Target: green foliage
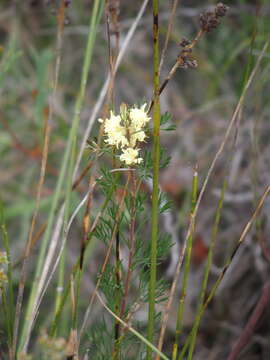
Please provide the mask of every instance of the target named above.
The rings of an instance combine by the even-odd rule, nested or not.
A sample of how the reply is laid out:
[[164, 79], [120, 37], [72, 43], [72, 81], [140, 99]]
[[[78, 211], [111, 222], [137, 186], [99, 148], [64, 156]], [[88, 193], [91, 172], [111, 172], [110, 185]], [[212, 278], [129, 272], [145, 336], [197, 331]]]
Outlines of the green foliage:
[[[143, 164], [138, 167], [138, 171], [141, 178], [143, 180], [151, 179], [152, 177], [153, 163], [152, 155], [150, 152], [146, 151], [144, 155], [144, 160]], [[159, 154], [160, 158], [160, 169], [163, 169], [167, 167], [170, 162], [171, 158], [168, 154], [165, 148], [161, 146]]]
[[115, 267], [110, 264], [108, 264], [106, 268], [104, 273], [100, 275], [101, 279], [101, 288], [105, 296], [107, 301], [107, 305], [114, 311], [116, 304], [117, 299], [117, 295], [120, 291], [120, 295], [123, 296], [123, 289], [121, 285], [119, 286], [116, 281], [115, 272]]
[[113, 343], [113, 339], [111, 329], [109, 325], [106, 321], [102, 315], [100, 320], [96, 323], [92, 325], [90, 331], [88, 331], [89, 347], [90, 352], [93, 357], [98, 360], [108, 360], [111, 356], [111, 348]]
[[0, 88], [4, 88], [4, 83], [3, 83], [5, 79], [10, 72], [13, 71], [20, 58], [21, 58], [23, 54], [22, 51], [17, 49], [15, 38], [11, 38], [7, 51], [3, 52], [3, 53], [2, 57], [0, 52]]
[[170, 113], [168, 112], [167, 112], [162, 115], [160, 120], [161, 130], [166, 131], [172, 131], [176, 130], [176, 125], [172, 124], [172, 117]]
[[161, 214], [171, 209], [173, 204], [171, 200], [168, 200], [166, 194], [162, 192], [160, 192], [159, 195], [158, 203], [159, 209], [159, 213]]
[[103, 193], [106, 196], [110, 198], [112, 193], [116, 190], [117, 185], [116, 182], [116, 178], [112, 172], [108, 168], [102, 167], [100, 170], [100, 176], [97, 180], [97, 184], [98, 184], [100, 189]]

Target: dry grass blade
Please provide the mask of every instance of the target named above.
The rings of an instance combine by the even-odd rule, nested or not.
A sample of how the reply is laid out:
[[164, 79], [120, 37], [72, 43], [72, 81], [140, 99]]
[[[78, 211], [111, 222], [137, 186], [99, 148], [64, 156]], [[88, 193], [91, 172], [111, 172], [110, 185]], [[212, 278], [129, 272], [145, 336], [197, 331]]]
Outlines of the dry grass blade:
[[233, 252], [223, 269], [216, 282], [212, 288], [209, 295], [206, 300], [204, 304], [202, 312], [203, 311], [204, 311], [215, 294], [218, 287], [228, 270], [230, 265], [236, 254], [240, 246], [244, 240], [246, 236], [250, 230], [252, 226], [263, 206], [266, 199], [270, 193], [270, 186], [268, 186], [261, 198], [250, 220], [249, 220], [241, 234], [241, 235]]
[[[264, 45], [262, 50], [251, 73], [243, 90], [230, 122], [227, 129], [223, 139], [217, 152], [211, 164], [201, 189], [194, 212], [194, 218], [196, 218], [201, 201], [206, 189], [207, 185], [215, 167], [218, 160], [222, 153], [231, 133], [233, 127], [236, 121], [240, 110], [242, 106], [247, 92], [258, 70], [262, 60], [266, 52], [270, 42], [269, 38]], [[187, 237], [188, 239], [192, 227], [190, 223], [185, 240], [177, 265], [173, 282], [171, 287], [169, 296], [162, 319], [162, 323], [158, 347], [160, 351], [162, 348], [170, 310], [175, 292], [176, 286], [183, 260], [186, 249]], [[155, 358], [158, 360], [158, 357]]]
[[[55, 253], [55, 249], [59, 239], [60, 233], [59, 229], [61, 228], [63, 222], [64, 208], [63, 204], [60, 210], [58, 217], [58, 221], [56, 224], [54, 231], [52, 235], [52, 239], [49, 251], [45, 261], [44, 272], [46, 269], [46, 274], [43, 272], [40, 283], [42, 283], [40, 290], [39, 295], [34, 314], [34, 318], [35, 317], [40, 306], [41, 302], [50, 283], [56, 270], [58, 265], [65, 246], [65, 242], [69, 233], [70, 228], [78, 213], [87, 201], [90, 193], [92, 193], [96, 185], [96, 180], [78, 205], [72, 214], [70, 218], [65, 232], [65, 236], [63, 237], [60, 249], [58, 254], [56, 258], [52, 255]], [[93, 232], [96, 227], [102, 213], [100, 210], [97, 215], [91, 227], [89, 233]], [[52, 264], [51, 263], [54, 258], [54, 264], [47, 279], [45, 284], [46, 276], [45, 276], [48, 272], [48, 264]], [[129, 171], [129, 169], [122, 168], [112, 170], [111, 172], [125, 171]], [[57, 289], [58, 291], [62, 291], [64, 289]], [[53, 250], [50, 248], [53, 247]], [[102, 177], [98, 178], [101, 179]]]
[[17, 342], [18, 332], [21, 314], [21, 310], [23, 299], [24, 289], [26, 280], [27, 272], [27, 266], [32, 246], [35, 226], [39, 210], [42, 190], [45, 178], [47, 160], [48, 156], [49, 142], [50, 132], [51, 128], [48, 122], [48, 118], [46, 116], [45, 120], [44, 145], [42, 154], [42, 158], [40, 175], [37, 192], [36, 201], [35, 207], [32, 219], [31, 224], [29, 235], [25, 249], [23, 257], [23, 261], [20, 280], [16, 306], [16, 313], [14, 325], [14, 330], [13, 345], [12, 356], [15, 357]]
[[24, 253], [24, 258], [22, 267], [16, 306], [16, 313], [14, 325], [13, 352], [13, 356], [15, 357], [16, 351], [18, 332], [21, 314], [21, 310], [26, 279], [27, 264], [31, 249], [37, 217], [38, 215], [40, 204], [42, 188], [44, 183], [48, 156], [50, 135], [51, 131], [51, 126], [54, 108], [53, 100], [56, 96], [60, 69], [61, 55], [62, 44], [65, 13], [65, 1], [61, 0], [61, 4], [59, 8], [58, 17], [57, 37], [56, 52], [56, 62], [53, 80], [53, 89], [51, 99], [49, 105], [49, 112], [47, 117], [45, 113], [44, 139], [44, 143], [42, 153], [42, 157], [40, 174], [37, 191], [36, 202], [28, 238]]
[[[66, 237], [67, 237], [72, 224], [78, 213], [83, 206], [86, 202], [89, 195], [90, 189], [89, 191], [78, 205], [71, 216], [66, 230], [65, 237], [62, 239], [62, 243], [58, 254], [54, 262], [53, 268], [51, 270], [46, 283], [43, 287], [43, 290], [39, 298], [36, 309], [38, 310], [41, 302], [50, 283], [58, 265], [62, 254], [64, 250]], [[60, 235], [59, 234], [54, 232], [52, 236], [52, 238], [53, 238]], [[62, 209], [62, 214], [59, 218], [63, 221], [63, 211]], [[61, 291], [64, 289], [57, 289], [57, 291]], [[93, 189], [90, 190], [93, 191]]]

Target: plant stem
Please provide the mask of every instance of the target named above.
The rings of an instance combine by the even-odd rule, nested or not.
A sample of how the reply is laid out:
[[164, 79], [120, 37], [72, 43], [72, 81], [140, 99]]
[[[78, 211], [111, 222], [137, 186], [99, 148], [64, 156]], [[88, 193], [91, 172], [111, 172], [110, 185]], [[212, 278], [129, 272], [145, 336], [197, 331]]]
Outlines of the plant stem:
[[[97, 31], [97, 26], [100, 19], [99, 12], [102, 7], [103, 9], [103, 0], [95, 0], [93, 6], [93, 10], [89, 26], [89, 30], [86, 48], [79, 92], [76, 101], [74, 114], [65, 152], [61, 166], [60, 174], [58, 180], [49, 216], [48, 223], [41, 247], [40, 251], [35, 275], [27, 308], [26, 317], [27, 320], [25, 321], [20, 339], [20, 349], [23, 349], [26, 353], [32, 328], [35, 318], [33, 315], [36, 311], [36, 306], [38, 302], [38, 297], [41, 292], [42, 284], [40, 283], [40, 279], [44, 265], [47, 247], [51, 234], [55, 217], [55, 212], [59, 204], [62, 189], [66, 180], [66, 175], [71, 173], [70, 169], [74, 167], [73, 162], [70, 165], [70, 157], [72, 156], [73, 150], [76, 145], [77, 132], [80, 121], [80, 114], [83, 103], [87, 81], [88, 76], [92, 59], [93, 49]], [[56, 295], [61, 296], [61, 293]]]
[[185, 263], [183, 279], [182, 290], [181, 296], [178, 308], [177, 319], [176, 327], [175, 340], [173, 347], [172, 359], [175, 360], [177, 359], [177, 355], [179, 343], [179, 338], [182, 330], [183, 324], [183, 316], [185, 304], [185, 300], [187, 288], [187, 284], [189, 276], [190, 268], [191, 255], [193, 242], [193, 235], [195, 230], [195, 226], [194, 211], [196, 206], [198, 187], [198, 174], [196, 170], [193, 176], [192, 188], [191, 211], [190, 217], [191, 229], [190, 234], [188, 238], [187, 245], [187, 251]]
[[136, 179], [133, 172], [131, 172], [132, 194], [131, 193], [132, 199], [131, 221], [130, 226], [130, 235], [129, 252], [128, 267], [127, 274], [125, 282], [124, 290], [124, 294], [122, 302], [121, 307], [120, 317], [123, 318], [124, 314], [125, 314], [126, 304], [128, 297], [131, 280], [132, 274], [133, 268], [132, 270], [132, 265], [135, 249], [135, 233], [136, 211], [136, 193], [137, 195]]
[[206, 264], [205, 267], [203, 280], [200, 292], [198, 309], [197, 310], [194, 324], [191, 333], [190, 348], [189, 346], [188, 360], [192, 359], [197, 334], [202, 314], [201, 309], [203, 308], [203, 304], [205, 297], [208, 280], [210, 269], [212, 264], [213, 252], [216, 242], [217, 235], [220, 221], [221, 212], [223, 204], [224, 196], [227, 186], [227, 181], [224, 179], [221, 195], [216, 212], [214, 225], [212, 231], [211, 241]]
[[[156, 275], [157, 259], [158, 222], [158, 198], [159, 192], [158, 188], [159, 172], [160, 150], [160, 113], [159, 90], [159, 36], [158, 13], [158, 0], [152, 0], [153, 18], [153, 76], [154, 94], [153, 117], [153, 179], [152, 202], [152, 217], [151, 240], [151, 249], [149, 291], [149, 297], [148, 301], [149, 305], [148, 320], [148, 327], [147, 331], [148, 337], [148, 341], [152, 343], [154, 336], [155, 304]], [[152, 350], [148, 345], [146, 360], [151, 360]]]
[[8, 286], [7, 297], [5, 293], [5, 289], [0, 289], [0, 293], [3, 292], [2, 296], [3, 298], [3, 308], [5, 312], [7, 323], [8, 343], [9, 347], [10, 357], [11, 358], [12, 349], [13, 331], [13, 327], [12, 329], [14, 318], [14, 300], [13, 283], [12, 268], [10, 252], [9, 239], [6, 227], [4, 215], [4, 207], [2, 202], [0, 198], [0, 224], [2, 235], [3, 242], [7, 257], [8, 264], [7, 269]]
[[[203, 313], [214, 296], [220, 284], [227, 272], [238, 250], [245, 238], [247, 234], [250, 230], [253, 224], [256, 220], [258, 215], [262, 208], [266, 199], [270, 193], [270, 186], [268, 186], [264, 193], [261, 197], [252, 216], [245, 226], [237, 243], [228, 260], [227, 260], [223, 269], [216, 281], [209, 292], [209, 294], [205, 300], [202, 307], [200, 308], [200, 312], [198, 312], [198, 315], [201, 319]], [[188, 337], [180, 355], [178, 360], [183, 360], [184, 355], [189, 344], [190, 344], [192, 332]]]
[[[121, 292], [121, 270], [120, 249], [120, 233], [119, 228], [118, 228], [116, 236], [115, 253], [115, 278], [117, 290], [115, 295], [116, 299], [115, 304], [115, 314], [119, 316], [120, 314]], [[114, 329], [114, 341], [112, 357], [113, 360], [119, 360], [120, 358], [120, 335], [121, 337], [120, 331], [121, 327], [120, 326], [120, 322], [116, 319], [115, 318]]]
[[[97, 26], [100, 20], [103, 7], [103, 0], [95, 0], [93, 7], [89, 28], [89, 30], [83, 68], [80, 87], [80, 91], [77, 98], [75, 106], [75, 112], [73, 122], [77, 124], [76, 131], [78, 126], [80, 118], [80, 112], [81, 110], [85, 92], [88, 74], [90, 69], [92, 59], [94, 44], [96, 36], [97, 30]], [[71, 141], [72, 141], [70, 154], [71, 160], [69, 164], [68, 177], [67, 181], [66, 194], [66, 202], [65, 215], [64, 228], [68, 220], [68, 210], [70, 199], [70, 194], [72, 190], [72, 177], [75, 163], [76, 149], [76, 143], [77, 137], [75, 133]], [[63, 276], [64, 274], [65, 260], [65, 253], [63, 252], [60, 265], [59, 272], [58, 286], [62, 289], [64, 280]], [[56, 298], [56, 310], [61, 300], [61, 294], [59, 291]]]

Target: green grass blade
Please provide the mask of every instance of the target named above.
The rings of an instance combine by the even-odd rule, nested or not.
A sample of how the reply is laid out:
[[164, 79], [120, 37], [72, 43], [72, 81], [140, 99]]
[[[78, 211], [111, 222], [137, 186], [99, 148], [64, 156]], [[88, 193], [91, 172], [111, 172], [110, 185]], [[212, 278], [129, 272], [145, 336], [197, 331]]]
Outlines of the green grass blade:
[[187, 286], [189, 275], [192, 249], [193, 241], [193, 235], [195, 230], [194, 215], [197, 200], [198, 188], [198, 174], [196, 170], [193, 176], [192, 187], [191, 206], [191, 210], [190, 217], [191, 227], [190, 234], [187, 240], [187, 247], [185, 263], [184, 270], [182, 288], [180, 301], [178, 307], [176, 327], [175, 337], [175, 341], [173, 346], [173, 350], [172, 359], [175, 360], [177, 359], [178, 348], [179, 344], [179, 338], [182, 331], [183, 323], [183, 317], [185, 305], [185, 299], [187, 290]]

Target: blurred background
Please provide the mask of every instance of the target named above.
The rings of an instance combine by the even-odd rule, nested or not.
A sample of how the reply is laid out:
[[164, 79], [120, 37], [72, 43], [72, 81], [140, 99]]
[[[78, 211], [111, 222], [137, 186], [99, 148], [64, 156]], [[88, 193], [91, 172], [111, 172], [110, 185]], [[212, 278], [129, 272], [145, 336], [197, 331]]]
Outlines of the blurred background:
[[[198, 64], [197, 69], [179, 69], [162, 94], [161, 99], [161, 111], [170, 113], [177, 130], [162, 133], [162, 144], [171, 157], [169, 166], [161, 171], [160, 182], [161, 187], [173, 204], [173, 209], [160, 218], [160, 227], [171, 235], [176, 247], [160, 269], [170, 281], [175, 271], [175, 249], [179, 250], [185, 236], [189, 219], [191, 186], [194, 169], [198, 169], [200, 186], [221, 143], [245, 83], [270, 33], [270, 5], [268, 1], [225, 1], [229, 8], [228, 14], [217, 29], [202, 38], [192, 53]], [[27, 0], [18, 2], [16, 9], [10, 0], [1, 0], [0, 6], [0, 192], [4, 205], [14, 264], [19, 261], [28, 236], [30, 220], [33, 212], [40, 168], [43, 137], [43, 117], [47, 110], [56, 53], [57, 13], [58, 1]], [[188, 290], [184, 332], [188, 333], [192, 324], [216, 211], [224, 180], [228, 182], [210, 277], [210, 284], [213, 284], [233, 250], [246, 224], [250, 219], [260, 198], [270, 181], [270, 95], [270, 49], [268, 49], [247, 95], [225, 149], [212, 175], [198, 213], [192, 258], [192, 267]], [[233, 345], [241, 334], [261, 298], [264, 286], [268, 284], [270, 261], [269, 220], [270, 200], [266, 200], [265, 205], [234, 259], [213, 300], [210, 304], [203, 318], [194, 359], [226, 359]], [[75, 99], [79, 88], [92, 0], [71, 1], [66, 11], [59, 84], [54, 102], [55, 110], [53, 119], [47, 173], [43, 190], [38, 225], [42, 225], [46, 220], [73, 114]], [[116, 75], [114, 91], [116, 109], [123, 102], [129, 104], [149, 102], [152, 95], [152, 16], [149, 2], [129, 43]], [[199, 13], [214, 6], [214, 1], [180, 1], [176, 13], [161, 74], [163, 80], [176, 60], [180, 50], [179, 43], [183, 37], [193, 39], [199, 30]], [[80, 123], [79, 142], [83, 136], [92, 112], [108, 74], [109, 64], [105, 17], [103, 16], [99, 27]], [[237, 359], [266, 360], [270, 358], [270, 307], [265, 305], [247, 344]], [[119, 26], [120, 35], [119, 42], [120, 48], [140, 9], [143, 1], [120, 1]], [[72, 267], [78, 255], [82, 213], [73, 225], [68, 241], [68, 265]], [[160, 4], [161, 48], [165, 40], [172, 2], [163, 0]], [[73, 201], [79, 201], [87, 188], [87, 178], [75, 194]], [[94, 263], [99, 266], [99, 257], [105, 249], [97, 243], [94, 250]], [[48, 295], [41, 308], [40, 321], [46, 325], [46, 314], [41, 311], [51, 304]], [[82, 284], [86, 295], [94, 284], [90, 276]], [[87, 149], [83, 155], [81, 170], [86, 164], [89, 154]], [[98, 135], [97, 121], [91, 133], [91, 139]], [[33, 250], [30, 271], [38, 249], [38, 243]], [[92, 321], [105, 310], [96, 308]], [[170, 331], [164, 345], [171, 346]], [[174, 331], [173, 315], [168, 327]], [[19, 275], [20, 266], [16, 266], [15, 274]], [[137, 319], [144, 316], [142, 308]], [[97, 193], [94, 200], [100, 201]]]

